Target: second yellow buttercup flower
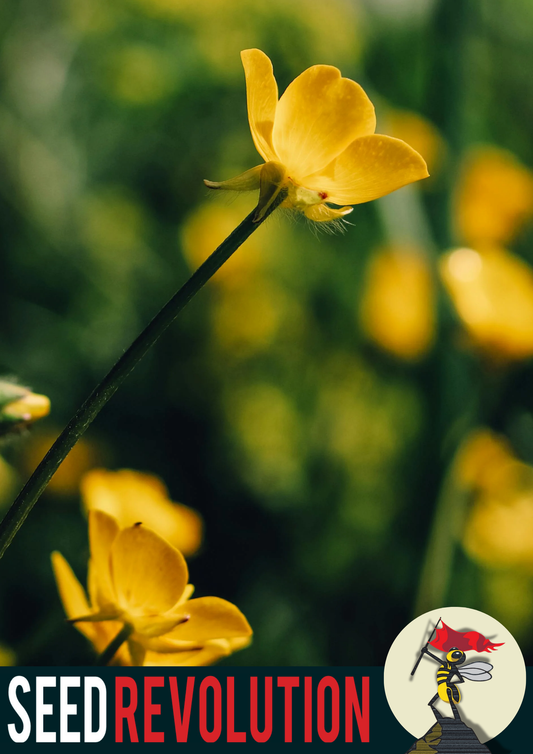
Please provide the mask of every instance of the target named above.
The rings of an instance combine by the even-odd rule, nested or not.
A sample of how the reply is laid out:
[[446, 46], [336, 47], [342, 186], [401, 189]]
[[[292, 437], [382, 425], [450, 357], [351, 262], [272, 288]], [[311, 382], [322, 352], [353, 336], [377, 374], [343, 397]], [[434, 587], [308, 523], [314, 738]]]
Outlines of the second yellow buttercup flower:
[[125, 627], [128, 633], [114, 660], [120, 664], [206, 665], [248, 644], [252, 631], [244, 615], [231, 603], [217, 597], [190, 598], [194, 589], [188, 582], [188, 568], [181, 553], [153, 531], [139, 524], [121, 529], [114, 518], [99, 510], [90, 510], [89, 515], [89, 534], [91, 555], [88, 580], [90, 603], [65, 559], [57, 552], [52, 558], [58, 588], [67, 616], [94, 645], [100, 654]]
[[239, 191], [260, 189], [260, 199], [255, 220], [260, 220], [282, 191], [284, 195], [283, 206], [299, 210], [313, 221], [326, 221], [341, 218], [350, 213], [353, 205], [379, 198], [405, 185], [428, 176], [426, 163], [418, 153], [403, 141], [375, 133], [376, 119], [373, 105], [362, 88], [355, 81], [341, 77], [339, 69], [328, 65], [315, 65], [305, 71], [293, 81], [278, 102], [278, 90], [270, 59], [261, 50], [252, 49], [241, 52], [246, 79], [249, 123], [255, 146], [265, 162], [235, 178], [221, 182], [205, 181], [209, 188]]

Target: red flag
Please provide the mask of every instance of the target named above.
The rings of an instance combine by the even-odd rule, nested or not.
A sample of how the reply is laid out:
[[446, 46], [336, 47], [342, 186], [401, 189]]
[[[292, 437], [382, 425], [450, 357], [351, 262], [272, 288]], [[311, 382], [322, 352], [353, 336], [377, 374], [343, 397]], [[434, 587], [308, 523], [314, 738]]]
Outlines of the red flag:
[[442, 651], [446, 652], [455, 647], [462, 651], [467, 651], [474, 650], [478, 652], [492, 652], [504, 643], [494, 643], [485, 637], [480, 633], [475, 631], [459, 632], [452, 629], [441, 620], [443, 628], [437, 628], [436, 634], [436, 638], [430, 642], [430, 645]]

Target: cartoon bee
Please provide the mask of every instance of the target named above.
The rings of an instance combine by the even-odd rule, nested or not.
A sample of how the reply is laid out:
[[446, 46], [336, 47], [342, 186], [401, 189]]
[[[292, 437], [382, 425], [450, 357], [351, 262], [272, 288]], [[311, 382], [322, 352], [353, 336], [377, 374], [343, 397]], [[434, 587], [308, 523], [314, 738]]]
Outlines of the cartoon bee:
[[[411, 674], [413, 676], [424, 654], [439, 664], [437, 672], [437, 692], [428, 703], [435, 713], [434, 704], [439, 698], [450, 704], [455, 718], [460, 718], [456, 705], [461, 701], [461, 694], [456, 684], [462, 684], [465, 680], [480, 681], [492, 680], [490, 671], [494, 668], [490, 663], [478, 661], [463, 665], [466, 659], [465, 652], [470, 650], [491, 652], [500, 647], [502, 643], [496, 644], [476, 631], [459, 632], [452, 629], [439, 618], [425, 646], [420, 650], [420, 654]], [[446, 653], [444, 660], [429, 651], [429, 645]], [[436, 631], [436, 639], [432, 638]]]
[[[458, 670], [458, 666], [463, 664], [466, 659], [466, 653], [455, 647], [451, 648], [447, 653], [444, 661], [429, 651], [426, 645], [421, 651], [439, 664], [437, 672], [437, 692], [428, 703], [431, 707], [439, 698], [452, 705], [452, 709], [461, 701], [461, 694], [456, 684], [462, 683], [466, 680], [479, 681], [486, 681], [492, 678], [490, 672], [494, 667], [489, 663], [478, 661], [470, 663]], [[454, 683], [451, 681], [456, 675], [457, 679]]]

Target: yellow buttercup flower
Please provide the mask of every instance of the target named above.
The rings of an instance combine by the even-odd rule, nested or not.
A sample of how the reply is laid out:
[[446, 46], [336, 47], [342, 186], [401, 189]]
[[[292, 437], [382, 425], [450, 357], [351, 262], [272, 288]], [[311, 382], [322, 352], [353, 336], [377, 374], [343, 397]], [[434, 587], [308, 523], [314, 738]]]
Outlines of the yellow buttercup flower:
[[197, 551], [202, 541], [202, 520], [197, 512], [188, 507], [171, 501], [166, 487], [160, 479], [154, 476], [130, 470], [109, 471], [102, 469], [95, 469], [85, 474], [81, 482], [82, 501], [86, 510], [101, 510], [115, 518], [121, 527], [130, 526], [141, 519], [146, 526], [165, 537], [168, 542], [187, 556]]
[[435, 330], [435, 288], [431, 269], [422, 251], [408, 246], [394, 246], [380, 251], [372, 257], [368, 271], [365, 289], [361, 305], [361, 318], [363, 329], [379, 346], [396, 356], [408, 360], [420, 359], [428, 350], [433, 342]]
[[50, 412], [50, 399], [46, 396], [33, 393], [28, 389], [14, 383], [4, 380], [0, 380], [0, 434], [4, 434], [27, 426], [37, 420], [46, 417]]
[[0, 667], [10, 667], [16, 665], [16, 656], [13, 650], [9, 647], [4, 644], [0, 643]]
[[[192, 271], [196, 270], [241, 221], [246, 211], [239, 201], [228, 206], [220, 206], [210, 201], [199, 207], [188, 217], [180, 231], [180, 240], [185, 258]], [[253, 234], [246, 242], [247, 254], [233, 254], [210, 281], [211, 286], [231, 290], [245, 288], [250, 279], [256, 275], [263, 264], [269, 246], [264, 234]], [[264, 229], [272, 234], [272, 226]]]
[[531, 326], [533, 319], [533, 271], [523, 260], [502, 248], [479, 249], [459, 248], [445, 255], [441, 261], [440, 272], [445, 285], [472, 343], [494, 361], [507, 361], [533, 357], [533, 330]]
[[516, 477], [516, 466], [517, 460], [507, 439], [486, 428], [480, 428], [471, 432], [462, 444], [455, 461], [454, 469], [458, 484], [462, 487], [473, 490], [495, 493], [507, 489], [513, 484]]
[[463, 242], [472, 246], [483, 244], [504, 244], [510, 242], [521, 228], [525, 221], [533, 217], [533, 173], [519, 162], [514, 155], [509, 152], [490, 146], [474, 148], [467, 156], [457, 188], [455, 200], [455, 211], [457, 228]]
[[[99, 445], [92, 440], [81, 438], [72, 449], [57, 470], [50, 481], [47, 489], [49, 493], [62, 497], [77, 496], [81, 478], [88, 470], [102, 464], [105, 453], [105, 447]], [[32, 436], [23, 459], [25, 472], [30, 475], [52, 446], [59, 433], [59, 428], [54, 431], [48, 431], [44, 433], [37, 433]]]
[[519, 460], [506, 439], [486, 429], [480, 429], [471, 434], [460, 449], [456, 462], [456, 476], [458, 484], [474, 493], [474, 499], [466, 520], [463, 538], [464, 548], [471, 557], [484, 565], [519, 568], [533, 573], [533, 467]]
[[292, 82], [278, 102], [278, 90], [270, 59], [260, 50], [252, 49], [241, 52], [246, 80], [249, 123], [255, 146], [265, 163], [249, 170], [237, 177], [223, 182], [204, 181], [209, 188], [237, 191], [261, 190], [256, 220], [260, 220], [282, 191], [285, 197], [281, 205], [302, 211], [309, 219], [320, 222], [342, 218], [352, 211], [352, 205], [379, 198], [407, 184], [428, 177], [426, 164], [422, 157], [403, 141], [374, 133], [376, 125], [374, 107], [361, 87], [353, 81], [342, 77], [338, 68], [326, 65], [316, 65], [306, 70]]
[[140, 523], [121, 529], [114, 518], [101, 511], [89, 511], [89, 535], [91, 556], [89, 564], [88, 587], [90, 603], [67, 562], [60, 553], [53, 553], [52, 560], [59, 591], [67, 616], [101, 653], [125, 627], [129, 634], [114, 656], [114, 662], [127, 665], [159, 664], [174, 665], [200, 665], [209, 664], [249, 643], [252, 631], [244, 615], [231, 603], [215, 597], [190, 599], [194, 589], [188, 582], [188, 569], [182, 554], [157, 534]]
[[[386, 116], [387, 128], [395, 138], [402, 139], [423, 155], [432, 176], [439, 172], [446, 152], [446, 143], [434, 124], [418, 113], [412, 111], [391, 109]], [[432, 182], [425, 182], [422, 186], [426, 187]]]

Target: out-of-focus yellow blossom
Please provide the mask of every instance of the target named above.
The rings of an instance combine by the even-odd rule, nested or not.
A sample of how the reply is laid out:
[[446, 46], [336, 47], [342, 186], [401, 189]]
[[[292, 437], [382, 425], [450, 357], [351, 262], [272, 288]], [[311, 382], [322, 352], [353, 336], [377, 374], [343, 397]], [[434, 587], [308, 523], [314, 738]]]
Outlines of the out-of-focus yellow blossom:
[[182, 554], [154, 532], [139, 523], [121, 530], [115, 519], [102, 511], [92, 510], [89, 514], [89, 533], [91, 557], [89, 564], [88, 587], [90, 603], [67, 562], [60, 553], [53, 553], [52, 560], [59, 591], [67, 616], [101, 653], [121, 630], [128, 626], [131, 633], [114, 657], [114, 663], [128, 665], [158, 664], [175, 665], [207, 665], [249, 643], [252, 632], [246, 618], [233, 604], [215, 597], [190, 599], [194, 588], [188, 582], [188, 569]]
[[466, 550], [473, 558], [484, 564], [495, 566], [519, 566], [533, 572], [533, 487], [524, 491], [510, 490], [507, 497], [495, 497], [488, 495], [480, 497], [473, 506], [465, 530], [463, 542]]
[[[74, 446], [53, 476], [47, 488], [50, 493], [64, 497], [77, 495], [79, 491], [80, 480], [88, 470], [102, 464], [103, 449], [92, 441], [82, 438]], [[59, 434], [59, 430], [54, 433], [37, 434], [29, 441], [27, 452], [24, 456], [24, 466], [27, 473], [31, 473], [45, 456]]]
[[506, 243], [512, 240], [527, 219], [533, 217], [533, 173], [525, 167], [509, 152], [493, 147], [476, 148], [467, 156], [456, 194], [455, 205], [457, 228], [462, 240], [472, 246], [489, 243], [493, 244]]
[[[387, 115], [387, 127], [393, 137], [403, 140], [410, 145], [419, 153], [423, 155], [427, 165], [429, 173], [434, 176], [440, 168], [446, 151], [446, 145], [443, 138], [434, 124], [419, 114], [412, 111], [391, 109]], [[421, 184], [424, 188], [431, 183], [425, 181]]]
[[0, 380], [0, 436], [27, 426], [39, 419], [46, 417], [50, 412], [50, 401], [48, 397], [33, 393], [24, 387], [8, 381]]
[[10, 667], [16, 665], [16, 657], [15, 652], [4, 644], [0, 643], [0, 666], [5, 667], [9, 666]]
[[448, 253], [442, 258], [440, 268], [441, 276], [473, 345], [494, 361], [506, 361], [530, 358], [533, 354], [533, 271], [525, 262], [508, 251], [498, 248], [488, 248], [478, 252], [468, 248], [460, 248]]
[[432, 274], [423, 252], [409, 247], [398, 246], [384, 249], [376, 253], [372, 257], [367, 274], [366, 285], [361, 305], [361, 317], [363, 329], [381, 347], [398, 357], [410, 360], [417, 360], [426, 353], [433, 342], [435, 330], [435, 289]]
[[213, 303], [212, 314], [212, 327], [216, 345], [227, 353], [240, 358], [244, 358], [268, 348], [278, 339], [289, 339], [299, 337], [305, 327], [305, 314], [301, 307], [300, 302], [281, 287], [265, 277], [254, 280], [254, 285], [230, 291], [223, 291], [217, 300]]
[[[210, 202], [199, 207], [186, 221], [180, 234], [183, 251], [190, 268], [194, 270], [202, 264], [207, 258], [234, 229], [241, 221], [246, 212], [239, 203], [223, 207]], [[229, 289], [239, 288], [246, 284], [262, 265], [269, 244], [264, 234], [254, 234], [245, 242], [244, 247], [231, 256], [212, 279], [210, 284]], [[264, 228], [268, 235], [271, 231], [271, 225]]]
[[471, 432], [461, 447], [455, 461], [455, 473], [460, 486], [479, 491], [496, 492], [513, 486], [517, 462], [509, 442], [506, 438], [486, 428], [482, 428]]
[[12, 500], [12, 496], [15, 491], [16, 475], [14, 469], [6, 462], [2, 456], [0, 456], [0, 508], [6, 503]]
[[520, 461], [513, 453], [507, 440], [486, 429], [475, 431], [467, 440], [459, 452], [456, 462], [456, 474], [459, 485], [471, 490], [475, 497], [466, 521], [463, 538], [463, 545], [470, 556], [484, 565], [507, 567], [519, 567], [533, 572], [533, 467]]
[[[236, 191], [261, 190], [256, 219], [260, 220], [282, 192], [285, 197], [282, 205], [303, 212], [308, 219], [319, 222], [343, 218], [352, 211], [352, 205], [373, 200], [412, 182], [428, 176], [426, 164], [421, 156], [403, 141], [374, 133], [376, 125], [374, 107], [361, 87], [350, 79], [342, 78], [339, 70], [333, 66], [315, 65], [296, 78], [278, 101], [278, 90], [270, 59], [260, 50], [252, 49], [241, 52], [246, 78], [249, 123], [255, 146], [265, 163], [249, 170], [237, 177], [223, 182], [205, 181], [209, 188]], [[330, 204], [341, 206], [334, 209]]]
[[114, 472], [101, 469], [94, 469], [86, 474], [81, 481], [81, 488], [83, 503], [86, 510], [100, 510], [114, 517], [122, 528], [130, 526], [141, 519], [145, 525], [164, 537], [172, 545], [188, 556], [197, 551], [202, 541], [202, 521], [197, 512], [186, 506], [172, 502], [169, 498], [167, 488], [161, 480], [154, 476], [129, 470], [122, 470]]

